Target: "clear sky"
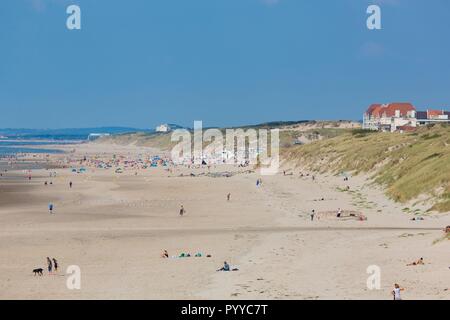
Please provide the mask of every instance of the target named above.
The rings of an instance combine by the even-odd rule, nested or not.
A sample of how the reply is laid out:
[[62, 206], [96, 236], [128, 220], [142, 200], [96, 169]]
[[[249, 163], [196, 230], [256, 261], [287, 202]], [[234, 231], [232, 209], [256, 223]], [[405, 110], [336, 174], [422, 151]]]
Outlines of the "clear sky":
[[[106, 126], [115, 125], [147, 128], [166, 122], [192, 126], [194, 120], [203, 120], [205, 126], [233, 126], [279, 120], [324, 119], [360, 119], [368, 104], [378, 102], [411, 101], [420, 109], [450, 106], [450, 1], [444, 0], [131, 0], [0, 0], [0, 127], [52, 128]], [[382, 30], [369, 31], [366, 26], [368, 4], [380, 4], [382, 11]], [[77, 3], [81, 8], [82, 30], [66, 29], [66, 6]]]

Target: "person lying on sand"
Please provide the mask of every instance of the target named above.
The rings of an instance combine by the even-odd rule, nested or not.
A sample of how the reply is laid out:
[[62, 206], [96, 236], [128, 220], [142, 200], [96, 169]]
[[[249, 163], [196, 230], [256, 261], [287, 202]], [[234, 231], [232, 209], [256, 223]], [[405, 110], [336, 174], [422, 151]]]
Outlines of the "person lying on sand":
[[161, 255], [162, 258], [169, 258], [169, 255], [167, 250], [164, 250], [162, 254]]
[[411, 266], [424, 265], [424, 260], [425, 259], [421, 258], [416, 262], [413, 262], [409, 264], [407, 264], [407, 266]]
[[188, 253], [181, 253], [179, 256], [179, 258], [183, 258], [190, 257], [192, 256]]

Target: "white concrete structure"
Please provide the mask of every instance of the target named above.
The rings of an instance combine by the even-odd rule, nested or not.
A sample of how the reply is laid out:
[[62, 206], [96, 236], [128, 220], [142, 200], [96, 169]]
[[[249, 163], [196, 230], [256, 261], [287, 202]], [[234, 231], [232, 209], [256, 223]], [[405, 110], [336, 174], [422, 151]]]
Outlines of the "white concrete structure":
[[110, 134], [108, 133], [93, 133], [89, 134], [89, 135], [87, 139], [90, 141], [95, 140], [101, 137], [110, 136]]
[[169, 125], [167, 124], [162, 124], [158, 126], [157, 126], [155, 130], [157, 132], [166, 133], [171, 131], [171, 129]]

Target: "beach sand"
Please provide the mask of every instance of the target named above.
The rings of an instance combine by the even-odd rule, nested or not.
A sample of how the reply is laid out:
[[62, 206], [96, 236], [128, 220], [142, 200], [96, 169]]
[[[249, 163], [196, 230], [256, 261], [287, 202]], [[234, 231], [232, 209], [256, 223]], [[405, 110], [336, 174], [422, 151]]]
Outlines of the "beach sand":
[[[425, 221], [411, 221], [411, 215], [403, 212], [404, 205], [394, 203], [383, 195], [382, 191], [368, 185], [364, 177], [356, 177], [344, 182], [342, 178], [333, 176], [299, 177], [297, 168], [293, 176], [263, 176], [263, 185], [256, 188], [257, 173], [242, 172], [229, 177], [188, 176], [192, 172], [198, 174], [208, 169], [177, 168], [171, 173], [160, 167], [141, 170], [128, 169], [121, 173], [106, 169], [86, 167], [86, 173], [74, 173], [68, 168], [33, 170], [31, 181], [23, 170], [6, 172], [0, 179], [0, 299], [392, 299], [391, 291], [395, 282], [406, 289], [403, 293], [403, 299], [450, 299], [450, 241], [443, 239], [443, 228], [450, 223], [450, 214], [425, 215]], [[137, 158], [141, 154], [159, 154], [154, 149], [93, 143], [76, 146], [76, 153], [51, 156], [60, 166], [65, 156], [77, 159], [97, 157], [112, 158], [113, 154]], [[81, 268], [81, 290], [68, 290], [66, 268], [75, 264]], [[368, 290], [366, 283], [368, 276], [367, 267], [377, 265], [382, 273], [380, 290]], [[338, 210], [362, 212], [369, 220], [338, 219], [325, 212]], [[47, 275], [45, 260], [47, 256], [59, 260], [60, 268], [57, 274]], [[225, 261], [240, 269], [235, 272], [215, 272]], [[204, 257], [176, 258], [182, 252], [192, 254], [201, 252]], [[405, 266], [421, 257], [426, 260], [423, 266]], [[39, 267], [44, 269], [44, 277], [34, 276], [32, 270]], [[235, 171], [239, 169], [219, 166], [210, 171]], [[319, 213], [311, 223], [309, 214], [313, 208]], [[163, 260], [160, 256], [165, 248], [171, 257]], [[48, 212], [48, 203], [55, 204], [54, 215]], [[182, 204], [187, 213], [180, 218], [179, 211]], [[350, 193], [339, 189], [349, 185]], [[50, 172], [56, 172], [56, 177], [50, 177]], [[231, 192], [231, 201], [225, 198]], [[53, 182], [45, 187], [44, 181]]]

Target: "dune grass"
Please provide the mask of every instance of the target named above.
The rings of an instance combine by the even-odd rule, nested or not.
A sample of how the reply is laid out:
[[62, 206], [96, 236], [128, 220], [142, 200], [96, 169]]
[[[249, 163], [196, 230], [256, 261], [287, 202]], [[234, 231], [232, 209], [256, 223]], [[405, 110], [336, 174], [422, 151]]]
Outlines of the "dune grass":
[[166, 151], [170, 149], [177, 144], [171, 141], [171, 134], [167, 133], [135, 133], [131, 134], [119, 134], [101, 138], [96, 141], [99, 143], [112, 143], [120, 145], [128, 145], [132, 144], [138, 146], [158, 148], [158, 149]]
[[435, 203], [430, 209], [442, 212], [450, 211], [450, 126], [441, 125], [420, 128], [416, 133], [389, 133], [371, 132], [363, 130], [355, 130], [337, 137], [313, 143], [284, 150], [283, 155], [285, 159], [319, 172], [328, 172], [339, 173], [345, 171], [350, 171], [356, 173], [367, 173], [371, 174], [375, 182], [386, 187], [387, 194], [395, 200], [404, 203], [423, 194], [429, 194]]

